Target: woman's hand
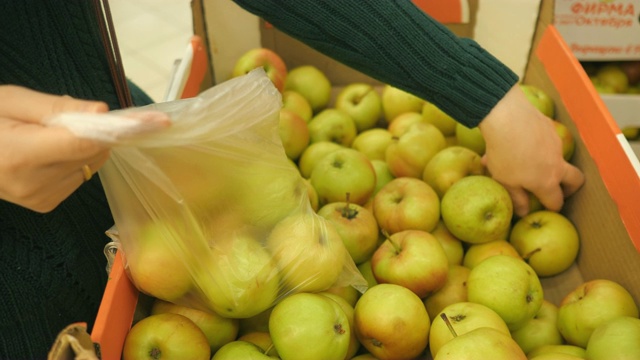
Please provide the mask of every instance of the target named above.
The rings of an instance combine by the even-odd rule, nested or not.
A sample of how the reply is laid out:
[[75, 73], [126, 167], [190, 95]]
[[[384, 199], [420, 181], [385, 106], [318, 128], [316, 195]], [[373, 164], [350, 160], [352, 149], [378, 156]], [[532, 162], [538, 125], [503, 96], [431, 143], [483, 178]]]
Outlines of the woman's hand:
[[99, 113], [108, 111], [108, 104], [101, 102], [80, 100], [65, 96], [56, 96], [33, 91], [19, 86], [5, 85], [0, 87], [0, 155], [0, 198], [38, 212], [47, 212], [52, 210], [72, 193], [105, 163], [109, 156], [109, 147], [94, 141], [78, 138], [62, 127], [46, 127], [41, 124], [42, 119], [57, 113], [68, 112], [76, 112]]
[[562, 143], [554, 128], [552, 121], [536, 109], [529, 101], [517, 84], [505, 96], [479, 125], [486, 143], [486, 150], [483, 160], [492, 177], [503, 185], [510, 194], [514, 205], [514, 211], [520, 218], [529, 212], [529, 192], [534, 194], [547, 210], [558, 211], [562, 208], [565, 198], [577, 191], [584, 182], [584, 175], [579, 169], [563, 159], [562, 152]]

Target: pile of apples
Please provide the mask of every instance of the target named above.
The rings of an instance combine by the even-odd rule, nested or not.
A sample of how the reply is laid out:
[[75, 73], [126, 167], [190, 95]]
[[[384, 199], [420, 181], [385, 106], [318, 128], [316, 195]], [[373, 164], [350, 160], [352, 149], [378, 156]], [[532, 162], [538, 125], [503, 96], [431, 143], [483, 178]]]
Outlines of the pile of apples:
[[[308, 195], [308, 208], [323, 219], [342, 242], [366, 287], [339, 285], [330, 269], [321, 269], [333, 280], [321, 287], [307, 288], [301, 286], [258, 315], [233, 318], [217, 312], [207, 312], [155, 298], [149, 315], [133, 325], [125, 340], [123, 360], [175, 355], [185, 359], [338, 359], [491, 359], [500, 360], [537, 359], [640, 359], [640, 323], [638, 307], [630, 293], [618, 283], [607, 279], [590, 280], [573, 289], [557, 305], [546, 298], [540, 279], [556, 276], [573, 265], [580, 247], [579, 233], [570, 220], [561, 214], [543, 209], [532, 195], [531, 212], [521, 219], [514, 215], [511, 200], [506, 190], [489, 176], [481, 161], [485, 143], [478, 129], [465, 128], [431, 103], [389, 85], [351, 84], [335, 89], [325, 74], [314, 66], [306, 65], [288, 70], [279, 56], [271, 50], [259, 48], [239, 57], [233, 76], [240, 76], [261, 65], [282, 95], [283, 105], [278, 128], [284, 155], [300, 176]], [[521, 85], [531, 102], [553, 120], [554, 101], [538, 87]], [[574, 139], [562, 123], [554, 121], [564, 146], [563, 154], [569, 161], [574, 151]], [[305, 244], [310, 259], [325, 255], [319, 248]]]

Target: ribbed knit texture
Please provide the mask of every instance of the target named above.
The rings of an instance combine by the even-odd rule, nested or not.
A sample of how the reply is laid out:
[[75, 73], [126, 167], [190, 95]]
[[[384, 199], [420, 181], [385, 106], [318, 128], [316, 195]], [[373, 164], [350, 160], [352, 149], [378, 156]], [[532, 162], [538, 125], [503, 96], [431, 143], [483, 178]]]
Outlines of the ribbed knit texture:
[[238, 5], [263, 18], [282, 31], [323, 53], [378, 80], [395, 86], [432, 102], [458, 121], [470, 127], [476, 126], [517, 81], [517, 75], [470, 39], [458, 38], [407, 0], [332, 0], [328, 1], [306, 0], [234, 0]]
[[[80, 321], [88, 323], [90, 332], [96, 316], [107, 280], [106, 259], [103, 253], [104, 246], [109, 240], [105, 233], [114, 223], [98, 176], [96, 175], [50, 213], [40, 214], [0, 200], [0, 359], [44, 359], [56, 336], [67, 325]], [[91, 0], [20, 0], [3, 2], [0, 6], [0, 84], [16, 84], [52, 94], [67, 94], [78, 98], [104, 100], [113, 110], [119, 107], [100, 38]], [[134, 87], [132, 91], [135, 105], [149, 104], [152, 100]]]

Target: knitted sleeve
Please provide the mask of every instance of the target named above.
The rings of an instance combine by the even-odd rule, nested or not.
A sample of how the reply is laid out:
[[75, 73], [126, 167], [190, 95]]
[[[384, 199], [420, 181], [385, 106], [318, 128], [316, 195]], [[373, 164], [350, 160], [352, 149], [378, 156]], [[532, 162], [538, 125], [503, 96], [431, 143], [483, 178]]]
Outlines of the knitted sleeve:
[[385, 0], [233, 0], [248, 11], [265, 19], [280, 30], [338, 61], [380, 81], [402, 89], [432, 102], [455, 119], [469, 127], [475, 127], [518, 80], [516, 74], [472, 40], [458, 37], [418, 8], [409, 0], [389, 1]]

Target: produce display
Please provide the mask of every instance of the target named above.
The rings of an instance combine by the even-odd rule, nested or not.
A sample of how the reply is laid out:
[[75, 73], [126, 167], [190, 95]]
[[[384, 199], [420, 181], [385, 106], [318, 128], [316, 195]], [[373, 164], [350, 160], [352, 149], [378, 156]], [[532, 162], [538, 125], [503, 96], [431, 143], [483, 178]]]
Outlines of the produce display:
[[[145, 282], [158, 293], [147, 316], [135, 323], [125, 339], [123, 360], [161, 358], [166, 354], [181, 353], [177, 358], [208, 359], [358, 360], [373, 359], [488, 359], [503, 360], [584, 359], [640, 359], [640, 323], [638, 306], [626, 288], [609, 279], [587, 280], [555, 304], [545, 296], [542, 280], [563, 273], [575, 263], [580, 247], [579, 231], [565, 215], [544, 209], [532, 194], [530, 215], [520, 218], [514, 214], [511, 199], [503, 186], [491, 178], [481, 161], [485, 145], [479, 130], [463, 127], [431, 103], [391, 86], [353, 83], [336, 89], [318, 68], [308, 64], [288, 70], [276, 53], [266, 49], [254, 49], [239, 58], [233, 77], [239, 77], [261, 65], [283, 98], [278, 129], [284, 162], [303, 186], [292, 186], [294, 179], [274, 177], [271, 183], [252, 183], [255, 188], [243, 194], [219, 194], [213, 189], [214, 196], [241, 196], [238, 201], [248, 202], [260, 192], [273, 192], [287, 207], [287, 197], [302, 199], [307, 210], [275, 219], [268, 218], [282, 210], [251, 208], [272, 224], [264, 241], [246, 237], [217, 248], [209, 266], [222, 267], [228, 272], [243, 271], [247, 276], [231, 287], [200, 289], [211, 299], [213, 312], [171, 302], [170, 298], [189, 291], [180, 287], [182, 274], [177, 270], [161, 280], [153, 277], [160, 262], [129, 269], [133, 283]], [[539, 88], [521, 84], [529, 99], [538, 109], [553, 119], [555, 112], [553, 100]], [[556, 121], [556, 130], [563, 143], [563, 155], [570, 161], [576, 141], [564, 125]], [[366, 288], [338, 282], [347, 263], [352, 263]], [[149, 229], [145, 240], [158, 236], [157, 229]], [[243, 227], [243, 222], [223, 222], [219, 225]], [[234, 263], [218, 264], [231, 252]], [[257, 165], [239, 176], [263, 170]], [[142, 251], [163, 254], [151, 245]], [[288, 289], [286, 296], [276, 296], [282, 288]]]

